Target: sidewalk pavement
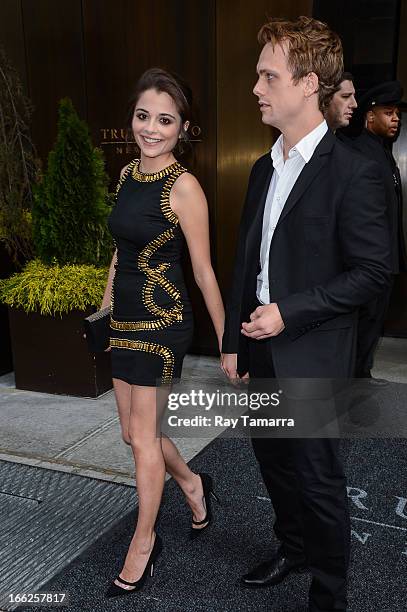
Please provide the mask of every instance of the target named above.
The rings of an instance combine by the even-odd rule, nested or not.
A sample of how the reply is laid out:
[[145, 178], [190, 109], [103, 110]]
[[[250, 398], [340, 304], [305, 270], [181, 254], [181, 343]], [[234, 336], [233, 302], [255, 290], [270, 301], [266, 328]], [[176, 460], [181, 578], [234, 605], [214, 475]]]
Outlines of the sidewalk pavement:
[[[100, 539], [108, 531], [124, 519], [132, 523], [137, 500], [134, 478], [134, 466], [131, 450], [121, 439], [114, 395], [112, 391], [96, 399], [77, 398], [22, 391], [15, 388], [12, 375], [0, 376], [0, 510], [2, 514], [0, 569], [0, 610], [14, 611], [19, 604], [9, 602], [11, 593], [35, 593]], [[382, 342], [377, 354], [374, 376], [407, 384], [407, 339], [385, 338]], [[221, 383], [225, 380], [215, 357], [187, 356], [184, 365], [183, 376], [198, 388], [209, 380]], [[212, 441], [207, 437], [203, 439], [190, 438], [174, 440], [186, 460], [200, 461], [196, 455]], [[223, 460], [215, 454], [213, 459], [218, 469]], [[73, 593], [82, 591], [74, 588]], [[195, 602], [190, 609], [196, 609]]]
[[[0, 377], [0, 460], [47, 468], [116, 483], [134, 486], [134, 465], [131, 450], [122, 440], [113, 390], [96, 399], [75, 398], [68, 396], [59, 396], [19, 390], [15, 388], [13, 374]], [[376, 354], [374, 376], [388, 379], [393, 382], [407, 382], [407, 339], [383, 338]], [[218, 364], [218, 358], [211, 357], [187, 355], [184, 362], [183, 377], [192, 380], [198, 385], [200, 380], [225, 380]], [[186, 461], [190, 461], [200, 450], [210, 443], [211, 439], [207, 437], [203, 439], [189, 438], [177, 438], [175, 442]]]
[[[61, 471], [111, 482], [135, 486], [134, 477], [134, 462], [131, 450], [121, 439], [119, 420], [113, 390], [97, 398], [79, 398], [19, 390], [15, 388], [13, 373], [0, 377], [0, 460]], [[198, 386], [200, 381], [208, 378], [224, 380], [217, 358], [187, 355], [184, 362], [183, 377], [191, 378]], [[201, 439], [191, 438], [177, 438], [176, 444], [185, 460], [189, 461], [205, 446], [211, 442], [209, 437]]]

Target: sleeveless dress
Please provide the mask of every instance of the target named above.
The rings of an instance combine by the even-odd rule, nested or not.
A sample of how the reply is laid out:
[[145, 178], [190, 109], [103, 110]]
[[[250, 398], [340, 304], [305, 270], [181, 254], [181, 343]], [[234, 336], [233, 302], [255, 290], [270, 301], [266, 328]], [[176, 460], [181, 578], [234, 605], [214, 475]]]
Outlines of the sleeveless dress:
[[170, 191], [176, 179], [187, 170], [176, 162], [159, 172], [150, 174], [139, 172], [140, 159], [135, 159], [129, 165], [118, 184], [116, 192], [116, 203], [107, 222], [117, 249], [117, 264], [112, 288], [110, 312], [112, 376], [133, 385], [156, 386], [170, 383], [181, 376], [183, 359], [193, 337], [193, 313], [185, 285], [181, 265], [181, 260], [184, 238], [176, 215], [172, 210], [169, 203]]

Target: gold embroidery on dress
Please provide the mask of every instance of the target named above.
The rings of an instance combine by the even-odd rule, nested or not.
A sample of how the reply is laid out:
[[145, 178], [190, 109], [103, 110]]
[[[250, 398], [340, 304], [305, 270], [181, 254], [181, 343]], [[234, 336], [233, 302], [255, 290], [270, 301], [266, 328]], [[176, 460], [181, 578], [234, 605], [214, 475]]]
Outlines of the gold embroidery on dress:
[[170, 205], [170, 193], [173, 186], [178, 177], [185, 171], [181, 166], [165, 183], [162, 190], [160, 205], [161, 203], [161, 209], [164, 215], [169, 222], [177, 225], [179, 221], [177, 216], [171, 208]]
[[144, 173], [139, 170], [140, 160], [136, 159], [132, 167], [132, 175], [135, 180], [143, 182], [151, 182], [159, 180], [177, 171], [182, 168], [181, 164], [177, 161], [162, 170], [158, 172], [152, 173]]
[[[147, 279], [142, 291], [142, 300], [147, 310], [159, 318], [155, 320], [129, 321], [116, 321], [113, 317], [114, 291], [112, 286], [111, 301], [111, 329], [135, 331], [162, 329], [176, 322], [181, 322], [183, 318], [182, 313], [183, 307], [179, 290], [162, 274], [171, 267], [171, 263], [161, 263], [152, 269], [149, 265], [149, 260], [156, 251], [175, 236], [174, 228], [170, 228], [148, 243], [140, 253], [138, 259], [138, 268], [146, 274]], [[173, 175], [168, 178], [163, 187], [160, 203], [163, 216], [176, 227], [178, 223], [178, 217], [172, 210], [169, 203], [170, 190], [177, 179], [186, 170], [177, 162], [168, 168], [178, 165]], [[155, 303], [153, 298], [154, 290], [158, 284], [175, 302], [174, 306], [169, 309], [163, 308]]]
[[170, 348], [155, 343], [136, 340], [110, 338], [110, 346], [113, 347], [141, 351], [158, 355], [163, 358], [164, 363], [161, 381], [165, 384], [171, 383], [174, 365], [174, 355]]
[[[170, 206], [170, 191], [176, 180], [186, 170], [177, 162], [157, 173], [152, 174], [140, 173], [139, 168], [140, 160], [136, 159], [131, 162], [120, 180], [116, 192], [116, 196], [124, 181], [131, 172], [133, 178], [140, 181], [151, 182], [168, 176], [163, 187], [160, 200], [160, 205], [163, 215], [173, 226], [160, 234], [146, 245], [139, 254], [137, 262], [138, 268], [147, 276], [146, 281], [142, 289], [142, 301], [148, 311], [158, 317], [154, 320], [128, 321], [117, 321], [113, 318], [114, 298], [114, 282], [112, 283], [111, 298], [111, 317], [110, 328], [117, 330], [133, 331], [150, 330], [159, 330], [183, 320], [183, 306], [180, 292], [163, 274], [171, 267], [171, 263], [159, 263], [154, 268], [150, 267], [150, 259], [159, 248], [175, 237], [175, 229], [179, 222], [177, 215], [173, 212]], [[171, 383], [174, 365], [174, 355], [170, 348], [156, 343], [137, 340], [110, 338], [110, 347], [144, 351], [161, 356], [164, 361], [162, 383]], [[159, 285], [174, 301], [174, 305], [170, 308], [164, 308], [155, 303], [153, 298], [154, 290]]]
[[[141, 321], [123, 322], [117, 321], [111, 318], [111, 327], [114, 329], [138, 331], [148, 329], [161, 329], [168, 326], [177, 321], [182, 321], [182, 311], [183, 307], [180, 292], [163, 274], [172, 264], [166, 263], [161, 263], [152, 269], [149, 265], [150, 259], [155, 252], [168, 241], [174, 237], [174, 229], [170, 228], [148, 243], [140, 253], [138, 259], [138, 268], [146, 274], [147, 280], [142, 289], [142, 300], [147, 310], [159, 318], [153, 321]], [[160, 286], [175, 302], [174, 306], [168, 309], [163, 308], [155, 303], [153, 299], [153, 294], [156, 286]], [[113, 312], [114, 301], [113, 286], [112, 288], [112, 299], [111, 303]]]
[[115, 196], [117, 197], [119, 191], [122, 185], [133, 168], [138, 160], [134, 158], [128, 165], [122, 176], [120, 178], [117, 185], [115, 192]]

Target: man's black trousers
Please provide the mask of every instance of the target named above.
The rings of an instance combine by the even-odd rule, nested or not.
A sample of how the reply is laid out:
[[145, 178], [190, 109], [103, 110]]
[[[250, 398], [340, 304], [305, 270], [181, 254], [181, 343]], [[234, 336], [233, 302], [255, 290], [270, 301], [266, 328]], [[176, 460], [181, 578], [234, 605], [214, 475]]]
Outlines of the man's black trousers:
[[[252, 445], [276, 515], [274, 531], [281, 544], [283, 553], [294, 560], [305, 561], [313, 577], [309, 597], [309, 610], [315, 612], [346, 611], [346, 588], [350, 551], [350, 525], [345, 478], [339, 455], [340, 439], [261, 437], [252, 437]], [[267, 340], [249, 340], [250, 378], [256, 385], [255, 379], [275, 377], [271, 349], [271, 341]]]

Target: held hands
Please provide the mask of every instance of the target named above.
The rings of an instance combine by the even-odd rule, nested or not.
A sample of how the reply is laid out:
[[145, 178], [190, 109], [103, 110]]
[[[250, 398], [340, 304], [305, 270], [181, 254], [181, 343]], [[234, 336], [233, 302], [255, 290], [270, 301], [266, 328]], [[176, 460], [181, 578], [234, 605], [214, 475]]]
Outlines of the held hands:
[[238, 384], [236, 383], [240, 380], [246, 383], [249, 379], [249, 375], [246, 371], [245, 375], [239, 376], [237, 372], [237, 353], [231, 354], [221, 353], [221, 368], [233, 384]]
[[250, 323], [243, 322], [242, 325], [241, 333], [250, 338], [257, 339], [262, 339], [276, 336], [284, 330], [285, 326], [278, 307], [276, 303], [272, 303], [266, 305], [258, 306], [250, 316]]
[[[241, 333], [250, 338], [257, 339], [263, 339], [278, 335], [284, 330], [285, 325], [276, 302], [271, 304], [259, 306], [250, 314], [250, 323], [243, 322], [242, 325]], [[221, 353], [221, 368], [228, 377], [232, 383], [237, 384], [239, 381], [248, 382], [249, 378], [248, 372], [241, 376], [237, 372], [237, 353]]]

